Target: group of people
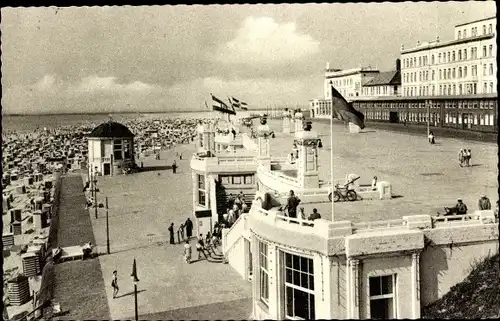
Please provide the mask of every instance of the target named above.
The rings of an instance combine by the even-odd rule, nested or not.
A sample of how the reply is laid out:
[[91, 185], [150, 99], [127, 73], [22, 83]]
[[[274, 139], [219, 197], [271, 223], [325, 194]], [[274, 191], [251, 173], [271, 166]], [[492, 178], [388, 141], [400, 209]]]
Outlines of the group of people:
[[464, 167], [464, 166], [468, 167], [471, 166], [471, 149], [467, 149], [463, 148], [465, 149], [460, 150], [459, 155], [460, 167]]
[[244, 194], [241, 190], [240, 193], [235, 196], [231, 193], [229, 195], [227, 199], [227, 210], [225, 214], [223, 214], [223, 218], [225, 223], [230, 227], [238, 219], [241, 214], [247, 213], [249, 209], [246, 203]]
[[[466, 205], [461, 198], [457, 198], [457, 204], [453, 207], [445, 207], [445, 214], [443, 215], [463, 215], [467, 214], [468, 209]], [[483, 210], [491, 210], [491, 203], [489, 199], [486, 195], [487, 194], [482, 194], [479, 199], [478, 202], [478, 209], [482, 211]], [[497, 210], [495, 211], [498, 211], [498, 200], [497, 203]], [[440, 213], [438, 213], [439, 217]]]
[[[223, 224], [219, 224], [219, 222], [216, 222], [213, 229], [213, 234], [209, 230], [204, 238], [200, 233], [195, 246], [198, 254], [198, 260], [201, 260], [203, 255], [208, 260], [207, 251], [210, 256], [210, 247], [212, 250], [220, 246], [221, 242]], [[190, 264], [192, 256], [192, 250], [189, 238], [184, 243], [184, 258], [186, 263]]]
[[175, 241], [175, 232], [177, 233], [178, 242], [179, 244], [183, 241], [185, 240], [185, 236], [186, 236], [188, 241], [192, 236], [193, 226], [193, 224], [190, 218], [187, 218], [186, 222], [180, 224], [179, 228], [175, 231], [174, 226], [174, 222], [168, 227], [170, 244], [176, 244]]

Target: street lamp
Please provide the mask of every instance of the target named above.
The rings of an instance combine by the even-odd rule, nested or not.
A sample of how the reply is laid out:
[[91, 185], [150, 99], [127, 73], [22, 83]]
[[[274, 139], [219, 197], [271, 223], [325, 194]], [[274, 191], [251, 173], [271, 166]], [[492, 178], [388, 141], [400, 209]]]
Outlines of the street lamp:
[[98, 168], [99, 167], [95, 166], [94, 177], [94, 191], [95, 213], [95, 217], [97, 220], [98, 216], [98, 210], [97, 193], [98, 192], [97, 185], [97, 172]]
[[107, 246], [107, 254], [110, 254], [110, 247], [109, 230], [109, 226], [108, 209], [108, 198], [106, 195], [106, 228]]
[[135, 307], [135, 320], [137, 321], [139, 320], [138, 315], [138, 310], [137, 291], [137, 285], [139, 281], [138, 276], [137, 278], [136, 264], [136, 260], [134, 257], [133, 266], [131, 277], [134, 284], [134, 289]]

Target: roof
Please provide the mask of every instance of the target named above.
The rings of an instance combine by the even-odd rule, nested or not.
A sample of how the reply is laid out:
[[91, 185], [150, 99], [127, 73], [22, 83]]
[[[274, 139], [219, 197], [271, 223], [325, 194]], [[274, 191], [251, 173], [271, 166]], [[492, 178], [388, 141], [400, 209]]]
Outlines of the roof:
[[125, 126], [119, 123], [111, 121], [103, 123], [96, 127], [92, 131], [89, 135], [89, 137], [134, 137], [134, 134]]
[[364, 84], [363, 86], [368, 86], [389, 85], [400, 85], [401, 83], [401, 78], [400, 74], [401, 73], [396, 70], [392, 70], [394, 71], [382, 72], [377, 75], [372, 79]]
[[474, 23], [485, 21], [489, 20], [494, 19], [497, 17], [495, 16], [491, 16], [491, 17], [480, 19], [464, 23], [455, 25], [455, 27], [459, 27]]

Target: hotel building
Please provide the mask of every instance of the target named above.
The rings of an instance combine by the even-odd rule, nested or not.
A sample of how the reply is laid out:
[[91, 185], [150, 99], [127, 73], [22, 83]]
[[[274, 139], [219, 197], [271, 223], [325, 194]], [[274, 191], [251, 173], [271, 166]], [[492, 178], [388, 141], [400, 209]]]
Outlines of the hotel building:
[[413, 48], [401, 48], [403, 96], [444, 96], [490, 94], [496, 94], [497, 81], [496, 76], [496, 17], [487, 18], [454, 26], [454, 39], [449, 41], [442, 41], [438, 38], [434, 41], [419, 43]]
[[[363, 84], [363, 95], [356, 97], [343, 96], [349, 101], [353, 101], [353, 107], [364, 113], [366, 122], [379, 122], [402, 123], [421, 126], [439, 127], [487, 133], [498, 133], [497, 113], [496, 42], [496, 17], [491, 17], [454, 26], [455, 39], [441, 42], [438, 37], [435, 41], [419, 43], [413, 48], [401, 48], [401, 86], [397, 93], [390, 95], [379, 89], [372, 89], [369, 81]], [[331, 103], [329, 99], [312, 101], [310, 108], [311, 118], [329, 118], [331, 114]], [[325, 98], [327, 93], [325, 84]]]

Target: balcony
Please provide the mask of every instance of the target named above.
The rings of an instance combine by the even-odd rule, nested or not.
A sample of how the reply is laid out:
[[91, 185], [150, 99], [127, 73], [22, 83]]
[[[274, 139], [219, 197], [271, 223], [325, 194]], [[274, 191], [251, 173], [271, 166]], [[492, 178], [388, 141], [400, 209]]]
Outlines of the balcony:
[[213, 173], [226, 172], [254, 172], [257, 165], [254, 156], [238, 156], [237, 154], [233, 154], [229, 156], [201, 157], [194, 154], [191, 160], [191, 169], [201, 172]]

